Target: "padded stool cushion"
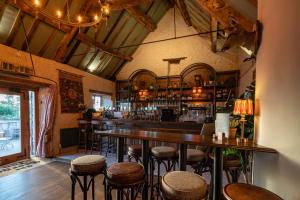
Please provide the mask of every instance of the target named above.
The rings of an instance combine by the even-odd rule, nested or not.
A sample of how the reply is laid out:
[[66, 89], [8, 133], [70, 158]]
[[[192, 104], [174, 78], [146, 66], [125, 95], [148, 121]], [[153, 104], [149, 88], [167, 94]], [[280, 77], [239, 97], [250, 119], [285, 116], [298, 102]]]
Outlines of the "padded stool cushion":
[[198, 200], [206, 198], [207, 194], [207, 186], [206, 182], [203, 177], [197, 174], [191, 172], [185, 171], [174, 171], [168, 173], [162, 177], [162, 188], [163, 192], [167, 198], [167, 199], [178, 200], [188, 199], [191, 200]]
[[236, 183], [232, 184], [229, 184], [224, 187], [223, 192], [225, 199], [229, 200], [233, 199], [246, 200], [282, 200], [280, 197], [273, 193], [263, 188], [249, 184], [241, 183]]
[[132, 144], [134, 145], [130, 145], [128, 148], [128, 154], [134, 154], [140, 156], [142, 155], [142, 145], [140, 144]]
[[141, 164], [132, 162], [123, 162], [119, 163], [116, 163], [110, 166], [107, 170], [107, 176], [108, 180], [112, 182], [113, 184], [124, 185], [124, 186], [134, 184], [143, 181], [145, 174], [144, 168]]
[[176, 149], [172, 147], [166, 146], [156, 146], [158, 147], [153, 147], [151, 150], [152, 154], [156, 157], [161, 158], [172, 158], [176, 156]]
[[187, 161], [190, 162], [198, 162], [203, 160], [205, 156], [205, 153], [203, 151], [195, 149], [187, 149]]
[[103, 168], [105, 165], [105, 157], [100, 155], [88, 155], [80, 157], [79, 157], [71, 161], [71, 171], [77, 173], [96, 174], [98, 174], [102, 172]]

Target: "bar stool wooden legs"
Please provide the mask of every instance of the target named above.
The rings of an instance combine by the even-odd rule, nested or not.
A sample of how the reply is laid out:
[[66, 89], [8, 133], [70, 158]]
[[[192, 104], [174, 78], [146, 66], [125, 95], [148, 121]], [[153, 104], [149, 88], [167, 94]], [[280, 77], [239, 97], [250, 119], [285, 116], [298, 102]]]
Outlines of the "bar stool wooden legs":
[[112, 196], [111, 193], [113, 189], [117, 189], [120, 193], [121, 199], [123, 199], [124, 195], [126, 200], [135, 200], [138, 194], [142, 189], [144, 185], [145, 179], [145, 172], [144, 168], [141, 164], [133, 162], [123, 162], [119, 163], [116, 163], [111, 166], [107, 169], [105, 180], [106, 190], [106, 200], [112, 200]]
[[[151, 195], [151, 199], [154, 199], [155, 194], [157, 200], [160, 195], [160, 183], [161, 167], [159, 166], [163, 165], [166, 172], [168, 172], [175, 169], [178, 157], [177, 154], [176, 149], [172, 147], [164, 146], [156, 146], [158, 147], [154, 147], [151, 149], [150, 168], [150, 175]], [[154, 183], [154, 179], [155, 163], [157, 163], [157, 181], [158, 182]]]
[[[71, 161], [70, 176], [72, 183], [72, 192], [71, 196], [73, 200], [75, 199], [75, 187], [77, 182], [78, 182], [83, 193], [83, 200], [87, 200], [87, 193], [91, 185], [92, 187], [92, 199], [94, 200], [95, 198], [94, 193], [95, 195], [95, 186], [94, 188], [95, 177], [100, 174], [103, 173], [106, 165], [104, 156], [96, 155], [86, 155], [88, 156], [83, 156], [75, 159]], [[83, 177], [83, 182], [81, 181], [79, 177]], [[89, 181], [88, 179], [89, 176]]]
[[161, 190], [162, 196], [164, 200], [202, 200], [207, 199], [208, 190], [206, 189], [208, 188], [206, 182], [203, 177], [197, 174], [191, 172], [183, 171], [174, 171], [168, 173], [162, 177], [162, 185]]
[[223, 190], [223, 194], [225, 199], [228, 200], [282, 200], [280, 197], [273, 193], [263, 188], [249, 184], [241, 183], [232, 183], [234, 184], [229, 184], [224, 187]]

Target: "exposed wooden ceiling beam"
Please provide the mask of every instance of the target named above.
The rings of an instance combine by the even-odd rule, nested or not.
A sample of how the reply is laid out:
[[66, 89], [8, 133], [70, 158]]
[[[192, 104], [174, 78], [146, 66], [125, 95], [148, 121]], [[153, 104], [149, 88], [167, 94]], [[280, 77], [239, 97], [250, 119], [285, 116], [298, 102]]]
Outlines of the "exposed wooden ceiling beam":
[[[59, 31], [55, 29], [51, 32], [51, 33], [47, 40], [46, 41], [43, 46], [40, 50], [38, 54], [40, 56], [41, 56], [45, 53], [49, 46], [49, 45], [53, 40], [56, 36]], [[62, 17], [64, 17], [67, 12], [68, 7], [71, 5], [72, 5], [73, 0], [69, 0], [65, 3], [62, 13]], [[55, 26], [54, 28], [56, 28]]]
[[[63, 38], [60, 42], [58, 46], [57, 50], [53, 59], [59, 62], [63, 62], [63, 60], [67, 52], [68, 48], [68, 47], [71, 42], [75, 37], [79, 30], [79, 28], [77, 27], [73, 27], [71, 31], [65, 34]], [[81, 15], [85, 15], [95, 2], [95, 0], [88, 0], [90, 1], [85, 1], [81, 8], [80, 9], [79, 14]]]
[[[33, 36], [40, 22], [41, 21], [37, 18], [35, 18], [31, 26], [28, 31], [25, 31], [27, 32], [23, 34], [26, 34], [26, 37], [24, 37], [24, 39], [23, 43], [21, 47], [22, 50], [25, 50], [30, 47], [27, 47], [27, 42], [29, 46], [31, 39], [32, 41], [32, 36]], [[41, 6], [41, 9], [44, 9], [47, 5], [49, 1], [50, 0], [47, 0], [43, 2]], [[27, 40], [29, 41], [27, 41], [26, 42], [26, 38], [27, 36]]]
[[19, 27], [21, 23], [21, 21], [25, 15], [21, 10], [19, 10], [16, 17], [15, 16], [15, 20], [11, 29], [9, 33], [8, 37], [6, 41], [6, 45], [10, 46], [12, 44], [15, 37], [18, 31]]
[[[68, 54], [64, 60], [64, 63], [68, 63], [77, 49], [81, 43], [79, 40], [77, 40], [73, 47], [71, 49], [68, 53]], [[82, 33], [86, 34], [88, 32], [89, 28], [85, 28], [82, 32]]]
[[245, 17], [243, 15], [233, 8], [225, 3], [224, 0], [216, 0], [218, 1], [212, 0], [197, 0], [198, 3], [208, 12], [215, 18], [224, 26], [227, 27], [231, 27], [232, 25], [232, 20], [234, 20], [243, 27], [246, 31], [250, 32], [254, 31], [253, 30], [254, 23]]
[[[26, 36], [28, 40], [28, 44], [29, 46], [31, 39], [32, 41], [32, 37], [39, 24], [40, 20], [39, 22], [39, 19], [34, 19], [34, 20], [28, 31], [27, 30], [25, 34], [28, 36]], [[22, 49], [23, 51], [27, 49], [28, 48], [27, 45], [26, 39], [24, 36], [24, 40], [21, 47], [21, 51]]]
[[51, 26], [55, 28], [63, 31], [64, 32], [69, 32], [71, 31], [71, 27], [63, 24], [59, 25], [58, 23], [54, 22], [46, 16], [40, 13], [36, 13], [35, 10], [29, 7], [21, 1], [10, 0], [6, 0], [6, 2], [10, 5], [20, 9], [25, 13], [33, 17], [36, 17], [37, 14], [38, 19]]
[[122, 59], [124, 60], [131, 61], [132, 59], [132, 57], [131, 56], [127, 56], [115, 51], [111, 50], [110, 47], [107, 46], [99, 42], [96, 42], [91, 38], [84, 34], [80, 33], [78, 33], [76, 39], [79, 40], [84, 43], [90, 46], [95, 46], [95, 47], [100, 49], [109, 54]]
[[[122, 10], [117, 19], [114, 23], [113, 25], [108, 32], [105, 37], [102, 43], [105, 44], [106, 44], [108, 40], [114, 31], [120, 21], [124, 15], [125, 11], [126, 10]], [[82, 67], [86, 70], [87, 69], [88, 69], [90, 63], [94, 62], [93, 61], [96, 57], [96, 56], [100, 51], [101, 50], [97, 49], [96, 50], [91, 57], [85, 66]], [[124, 22], [123, 25], [125, 24]]]
[[5, 10], [6, 6], [4, 1], [1, 1], [0, 4], [0, 21], [1, 21], [3, 14]]
[[[211, 36], [211, 49], [215, 54], [217, 51], [217, 41], [218, 37], [217, 39], [218, 33], [216, 32], [212, 32], [210, 36]], [[210, 27], [211, 31], [219, 29], [218, 28], [218, 22], [215, 18], [211, 17], [211, 25]]]
[[184, 19], [186, 24], [189, 26], [191, 26], [192, 25], [190, 16], [187, 10], [186, 5], [184, 1], [185, 0], [175, 0], [175, 3], [179, 10], [181, 14]]
[[130, 7], [126, 8], [127, 12], [132, 16], [135, 17], [136, 20], [147, 28], [150, 32], [154, 31], [157, 27], [157, 26], [150, 17], [142, 12], [139, 8], [135, 6], [136, 7]]
[[145, 4], [150, 3], [154, 0], [114, 0], [111, 7], [112, 7], [113, 10], [121, 10], [127, 7], [132, 7], [137, 6], [141, 4]]
[[47, 40], [40, 50], [38, 54], [39, 56], [43, 56], [44, 52], [45, 53], [49, 46], [52, 41], [57, 33], [57, 31], [55, 28], [51, 33]]

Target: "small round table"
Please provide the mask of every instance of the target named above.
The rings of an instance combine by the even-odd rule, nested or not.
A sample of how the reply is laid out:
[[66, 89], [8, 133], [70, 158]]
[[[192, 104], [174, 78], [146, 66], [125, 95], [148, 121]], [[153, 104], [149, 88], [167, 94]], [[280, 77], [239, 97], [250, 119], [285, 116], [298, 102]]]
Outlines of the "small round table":
[[226, 200], [282, 200], [282, 198], [281, 198], [275, 194], [265, 189], [254, 185], [242, 183], [232, 183], [234, 184], [229, 184], [225, 186], [223, 190], [223, 194]]

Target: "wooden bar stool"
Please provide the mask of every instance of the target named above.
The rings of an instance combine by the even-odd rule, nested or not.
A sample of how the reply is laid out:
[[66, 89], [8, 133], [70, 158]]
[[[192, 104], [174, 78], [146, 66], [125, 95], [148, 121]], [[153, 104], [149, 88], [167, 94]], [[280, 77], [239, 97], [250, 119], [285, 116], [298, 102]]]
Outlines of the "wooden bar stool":
[[91, 150], [91, 154], [92, 154], [94, 149], [96, 149], [95, 147], [99, 146], [100, 155], [102, 153], [103, 147], [103, 135], [102, 137], [100, 133], [99, 135], [96, 131], [100, 131], [104, 130], [104, 124], [106, 124], [102, 121], [98, 120], [93, 120], [91, 121], [92, 135]]
[[[89, 124], [87, 120], [78, 120], [79, 134], [79, 148], [82, 145], [84, 145], [85, 153], [87, 152], [88, 139], [89, 129]], [[83, 136], [83, 141], [82, 139]]]
[[111, 166], [107, 169], [105, 180], [106, 184], [106, 195], [107, 193], [106, 199], [108, 200], [112, 200], [112, 196], [111, 193], [113, 189], [116, 189], [121, 192], [121, 199], [123, 199], [124, 195], [126, 200], [132, 200], [136, 199], [137, 196], [139, 191], [143, 188], [145, 180], [145, 173], [143, 165], [133, 162], [123, 162], [119, 163], [116, 163]]
[[225, 199], [228, 200], [282, 200], [282, 198], [281, 198], [275, 194], [265, 189], [254, 185], [242, 183], [232, 183], [234, 184], [229, 184], [224, 187], [223, 190], [223, 194]]
[[[95, 192], [94, 184], [95, 180], [94, 180], [96, 176], [102, 173], [104, 173], [105, 170], [104, 170], [106, 166], [105, 157], [100, 155], [87, 155], [75, 159], [71, 161], [70, 176], [72, 183], [72, 200], [74, 200], [75, 196], [75, 187], [77, 182], [77, 180], [83, 193], [83, 200], [87, 200], [87, 193], [89, 189], [90, 185], [92, 185], [92, 199], [94, 200]], [[83, 184], [79, 177], [82, 176], [83, 178]], [[90, 177], [90, 179], [88, 182], [88, 177]]]
[[128, 148], [128, 153], [127, 151], [128, 156], [128, 160], [130, 163], [133, 158], [136, 162], [140, 162], [142, 163], [141, 159], [142, 153], [142, 145], [140, 144], [131, 144], [133, 145], [129, 145]]
[[[160, 181], [161, 169], [161, 165], [163, 165], [166, 172], [168, 172], [175, 169], [178, 158], [177, 150], [173, 147], [165, 146], [159, 146], [151, 148], [150, 165], [150, 177], [151, 195], [151, 199], [153, 199], [155, 194], [154, 194], [156, 191], [156, 196], [157, 200], [160, 195]], [[154, 183], [154, 179], [155, 164], [155, 162], [157, 165], [157, 181], [158, 182]]]
[[206, 182], [203, 177], [197, 174], [191, 172], [183, 171], [174, 171], [168, 173], [162, 177], [162, 185], [161, 190], [162, 196], [164, 200], [202, 200], [207, 199], [208, 191], [208, 187]]
[[197, 149], [187, 149], [187, 156], [186, 161], [188, 166], [189, 164], [194, 170], [194, 172], [200, 175], [202, 175], [203, 172], [210, 171], [205, 169], [206, 167], [206, 153], [204, 151]]

